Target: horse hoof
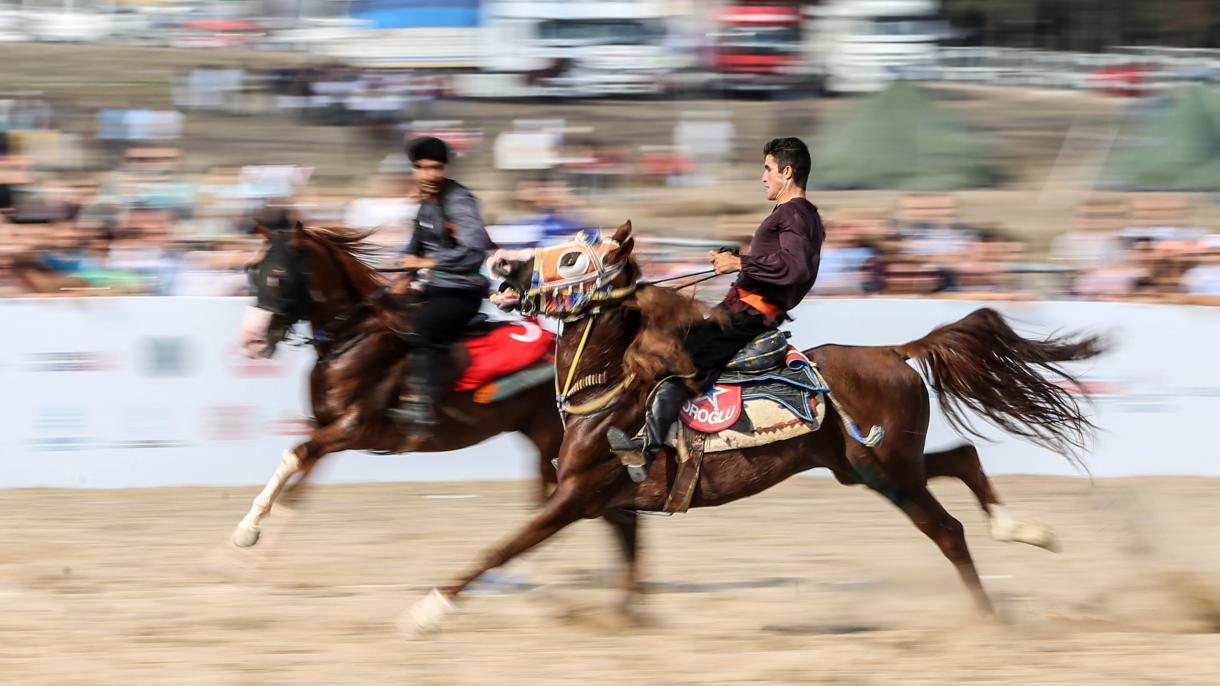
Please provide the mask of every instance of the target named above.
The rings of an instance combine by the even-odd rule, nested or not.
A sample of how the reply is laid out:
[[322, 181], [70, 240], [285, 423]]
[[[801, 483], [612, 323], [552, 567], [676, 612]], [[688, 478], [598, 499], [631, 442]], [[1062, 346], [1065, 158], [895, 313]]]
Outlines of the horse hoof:
[[647, 480], [648, 476], [648, 468], [643, 465], [627, 465], [626, 468], [629, 476], [634, 483], [641, 483]]
[[399, 630], [406, 638], [411, 639], [438, 633], [445, 616], [453, 611], [453, 603], [437, 589], [433, 589], [429, 594], [402, 613], [397, 622]]
[[259, 528], [237, 528], [234, 532], [232, 538], [232, 543], [238, 547], [246, 548], [254, 546], [259, 540], [261, 532]]
[[1059, 540], [1054, 531], [1049, 527], [1041, 525], [1032, 524], [1028, 524], [1025, 531], [1019, 541], [1042, 548], [1050, 552], [1057, 553], [1061, 552], [1061, 548]]
[[995, 540], [1003, 542], [1019, 542], [1042, 548], [1057, 553], [1061, 550], [1059, 540], [1053, 529], [1044, 525], [1016, 520], [1002, 521], [992, 528], [992, 535]]

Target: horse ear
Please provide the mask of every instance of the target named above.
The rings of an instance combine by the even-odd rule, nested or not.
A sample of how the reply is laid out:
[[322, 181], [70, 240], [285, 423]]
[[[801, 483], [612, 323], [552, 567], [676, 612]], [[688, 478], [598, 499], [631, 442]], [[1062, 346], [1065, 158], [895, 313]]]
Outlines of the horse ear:
[[613, 253], [615, 262], [623, 261], [630, 256], [634, 247], [634, 237], [629, 235], [622, 241], [621, 241], [619, 246]]
[[621, 245], [632, 235], [632, 224], [630, 220], [627, 220], [621, 225], [616, 230], [612, 237], [613, 240]]
[[306, 236], [305, 227], [301, 221], [297, 221], [294, 228], [292, 230], [292, 235], [290, 241], [292, 245], [299, 246], [305, 243]]

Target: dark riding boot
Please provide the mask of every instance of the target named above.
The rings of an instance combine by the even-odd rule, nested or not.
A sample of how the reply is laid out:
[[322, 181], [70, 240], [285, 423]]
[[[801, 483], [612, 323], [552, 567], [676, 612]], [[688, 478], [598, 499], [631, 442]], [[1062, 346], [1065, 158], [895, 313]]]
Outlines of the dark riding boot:
[[660, 384], [651, 396], [646, 413], [643, 439], [629, 437], [625, 432], [614, 426], [607, 431], [607, 437], [612, 451], [618, 454], [633, 481], [639, 483], [645, 480], [652, 462], [662, 449], [671, 426], [677, 420], [681, 408], [691, 395], [680, 379], [667, 379]]
[[431, 434], [437, 424], [433, 405], [434, 383], [433, 384], [435, 366], [431, 349], [427, 346], [415, 340], [409, 355], [403, 387], [398, 406], [388, 411], [388, 416], [404, 429], [409, 429], [415, 434], [427, 436]]

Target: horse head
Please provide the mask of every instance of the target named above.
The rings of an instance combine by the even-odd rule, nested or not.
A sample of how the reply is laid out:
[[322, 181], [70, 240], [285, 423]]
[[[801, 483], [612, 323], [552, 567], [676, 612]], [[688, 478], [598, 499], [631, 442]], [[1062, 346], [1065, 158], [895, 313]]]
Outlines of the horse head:
[[246, 267], [257, 302], [249, 311], [242, 325], [239, 342], [248, 357], [270, 357], [295, 323], [307, 319], [316, 322], [349, 309], [358, 300], [382, 285], [374, 270], [357, 257], [371, 251], [360, 242], [368, 235], [350, 230], [307, 227], [298, 222], [294, 229], [274, 231], [256, 223], [255, 230], [268, 241], [260, 259]]
[[618, 301], [631, 295], [640, 271], [631, 256], [634, 245], [631, 222], [627, 221], [608, 239], [595, 229], [582, 229], [569, 241], [528, 251], [497, 251], [490, 259], [491, 274], [505, 280], [497, 304], [506, 309], [515, 308], [526, 314], [536, 314], [572, 320], [601, 305]]

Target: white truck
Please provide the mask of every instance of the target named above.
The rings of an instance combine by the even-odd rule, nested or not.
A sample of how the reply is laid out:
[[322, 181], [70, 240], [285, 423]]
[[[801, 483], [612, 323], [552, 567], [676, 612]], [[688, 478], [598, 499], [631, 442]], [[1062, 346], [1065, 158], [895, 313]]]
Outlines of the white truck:
[[670, 16], [669, 3], [659, 0], [605, 0], [577, 2], [570, 0], [483, 0], [480, 26], [479, 73], [460, 76], [455, 89], [470, 97], [550, 96], [555, 97], [589, 97], [656, 93], [663, 88], [666, 75], [675, 67], [675, 56], [666, 46]]
[[[661, 0], [482, 0], [478, 5], [478, 24], [388, 29], [361, 26], [357, 20], [332, 29], [313, 50], [357, 66], [417, 69], [451, 77], [452, 90], [467, 97], [582, 97], [655, 93], [662, 86], [665, 75], [673, 68], [673, 52], [666, 47], [670, 2]], [[317, 35], [294, 32], [280, 38], [293, 45]]]
[[920, 70], [935, 65], [939, 41], [947, 36], [946, 25], [940, 18], [938, 0], [829, 0], [804, 8], [805, 59], [821, 77], [825, 90], [834, 93], [869, 92], [879, 90], [895, 78], [918, 75]]

